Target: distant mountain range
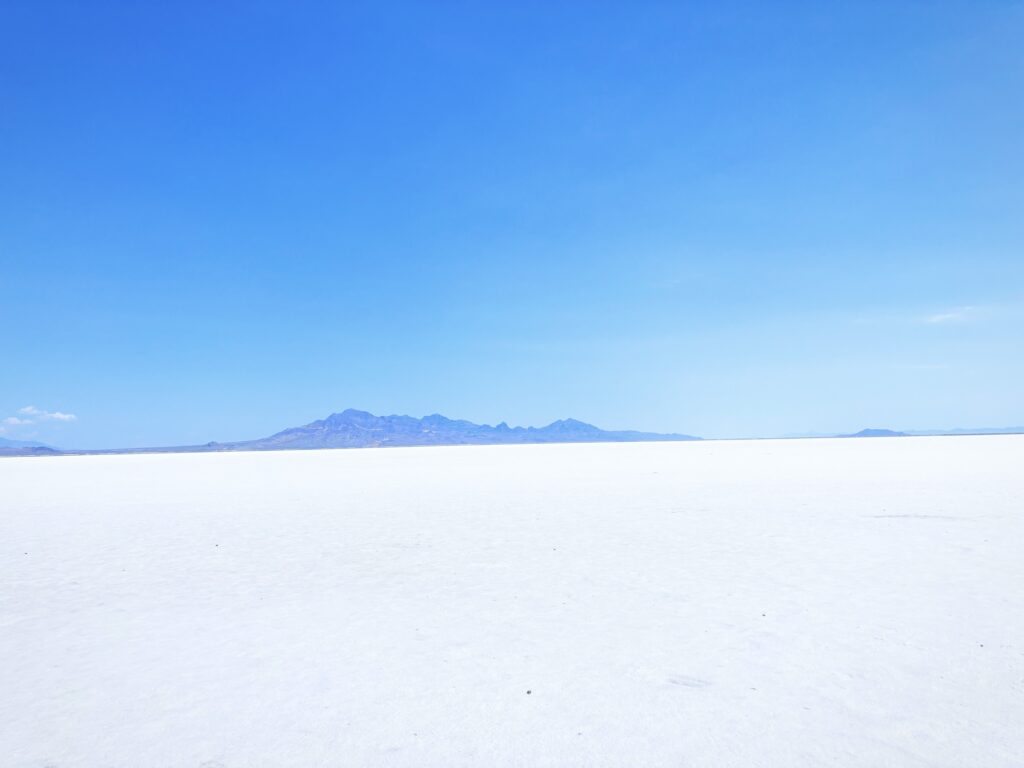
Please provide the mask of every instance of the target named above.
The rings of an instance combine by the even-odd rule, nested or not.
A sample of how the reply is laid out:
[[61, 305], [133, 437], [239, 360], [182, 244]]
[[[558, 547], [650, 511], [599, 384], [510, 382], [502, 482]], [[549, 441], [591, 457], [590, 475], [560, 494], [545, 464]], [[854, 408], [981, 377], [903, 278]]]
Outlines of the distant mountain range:
[[397, 415], [379, 416], [363, 411], [349, 409], [302, 426], [290, 428], [261, 439], [233, 442], [212, 442], [201, 445], [134, 449], [80, 450], [59, 451], [45, 446], [23, 446], [0, 447], [0, 455], [31, 455], [43, 453], [92, 454], [155, 452], [200, 452], [253, 451], [446, 445], [480, 445], [603, 442], [685, 441], [702, 439], [691, 435], [653, 433], [634, 431], [608, 431], [574, 419], [559, 420], [543, 427], [510, 427], [503, 422], [495, 426], [477, 424], [469, 421], [450, 419], [439, 414], [418, 418]]
[[[666, 434], [635, 431], [607, 431], [590, 424], [573, 419], [558, 420], [544, 427], [510, 427], [503, 422], [495, 426], [477, 424], [466, 420], [453, 420], [439, 414], [418, 418], [397, 415], [379, 416], [363, 411], [349, 409], [302, 426], [289, 428], [264, 438], [246, 441], [207, 443], [203, 445], [101, 450], [62, 450], [36, 442], [0, 438], [0, 456], [139, 453], [154, 452], [218, 452], [445, 445], [479, 445], [607, 442], [690, 441], [703, 438], [682, 434]], [[852, 434], [832, 435], [798, 435], [793, 437], [830, 437], [857, 438], [958, 435], [1024, 434], [1024, 427], [902, 431], [868, 428]]]
[[363, 411], [349, 409], [303, 426], [287, 429], [265, 438], [250, 441], [222, 444], [211, 444], [209, 448], [225, 450], [261, 450], [446, 445], [474, 445], [585, 442], [673, 441], [701, 439], [690, 435], [652, 433], [633, 431], [608, 431], [574, 419], [559, 420], [543, 427], [509, 427], [504, 421], [496, 426], [482, 425], [463, 420], [453, 420], [439, 414], [418, 418], [397, 415], [379, 416]]

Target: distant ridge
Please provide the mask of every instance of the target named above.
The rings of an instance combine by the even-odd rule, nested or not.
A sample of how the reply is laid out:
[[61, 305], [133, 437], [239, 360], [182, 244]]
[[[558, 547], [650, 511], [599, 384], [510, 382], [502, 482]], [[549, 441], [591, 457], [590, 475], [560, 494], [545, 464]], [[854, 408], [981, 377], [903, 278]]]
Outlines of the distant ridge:
[[575, 419], [560, 420], [543, 427], [510, 427], [503, 422], [495, 426], [477, 424], [466, 420], [453, 420], [439, 414], [419, 418], [397, 415], [379, 416], [363, 411], [349, 409], [302, 426], [285, 429], [268, 437], [248, 441], [212, 442], [200, 445], [140, 448], [62, 451], [39, 445], [0, 446], [0, 456], [23, 456], [61, 454], [184, 453], [246, 451], [301, 450], [331, 448], [357, 448], [395, 446], [535, 444], [544, 443], [679, 441], [702, 440], [692, 435], [651, 433], [636, 431], [607, 431]]
[[903, 437], [908, 436], [908, 433], [886, 429], [867, 428], [853, 434], [839, 435], [839, 437], [857, 438], [870, 437]]
[[30, 446], [16, 447], [0, 445], [0, 456], [30, 456], [59, 455], [62, 451], [45, 446]]
[[[682, 434], [666, 434], [635, 431], [607, 431], [575, 419], [563, 419], [542, 427], [510, 427], [503, 422], [495, 426], [477, 424], [464, 420], [453, 420], [438, 414], [418, 418], [397, 415], [379, 416], [363, 411], [349, 409], [302, 426], [285, 429], [268, 437], [247, 441], [211, 442], [200, 445], [111, 449], [59, 449], [39, 443], [0, 438], [0, 456], [28, 456], [145, 453], [182, 453], [285, 450], [400, 446], [525, 444], [603, 442], [692, 441], [704, 438]], [[869, 428], [850, 434], [817, 434], [791, 435], [791, 439], [825, 437], [849, 438], [1024, 434], [1024, 427], [1003, 427], [936, 430], [896, 430]]]
[[48, 455], [52, 455], [60, 452], [59, 450], [45, 444], [35, 441], [14, 440], [0, 437], [0, 456]]
[[379, 416], [363, 411], [349, 409], [302, 426], [286, 429], [266, 438], [234, 443], [210, 445], [211, 449], [230, 450], [263, 450], [402, 446], [518, 444], [535, 443], [666, 441], [697, 440], [701, 438], [688, 435], [651, 433], [634, 431], [608, 431], [574, 419], [559, 420], [543, 427], [510, 427], [504, 422], [494, 426], [477, 424], [466, 420], [454, 420], [438, 414], [417, 418], [399, 415]]
[[36, 441], [10, 439], [6, 438], [0, 437], [0, 448], [46, 448], [54, 450], [52, 446]]
[[975, 428], [956, 428], [945, 430], [909, 430], [906, 434], [924, 436], [947, 435], [987, 435], [1010, 434], [1024, 434], [1024, 426], [1018, 426], [1014, 427], [1007, 427], [987, 428], [983, 427]]
[[955, 436], [1024, 434], [1024, 427], [1000, 427], [998, 428], [957, 428], [942, 430], [913, 430], [899, 431], [884, 429], [867, 428], [853, 434], [841, 434], [835, 436], [846, 438], [869, 437], [893, 437], [916, 436]]

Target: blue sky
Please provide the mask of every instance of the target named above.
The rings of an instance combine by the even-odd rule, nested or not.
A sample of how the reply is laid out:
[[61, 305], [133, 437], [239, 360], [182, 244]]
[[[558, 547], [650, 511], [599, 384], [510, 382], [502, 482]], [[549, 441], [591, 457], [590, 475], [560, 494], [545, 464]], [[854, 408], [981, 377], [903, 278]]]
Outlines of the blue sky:
[[176, 444], [257, 437], [349, 407], [416, 415], [435, 412], [490, 423], [537, 424], [570, 415], [605, 426], [731, 437], [891, 428], [997, 426], [1024, 423], [1024, 6], [1021, 2], [679, 3], [74, 3], [14, 0], [0, 8], [0, 122], [1, 436], [80, 447]]

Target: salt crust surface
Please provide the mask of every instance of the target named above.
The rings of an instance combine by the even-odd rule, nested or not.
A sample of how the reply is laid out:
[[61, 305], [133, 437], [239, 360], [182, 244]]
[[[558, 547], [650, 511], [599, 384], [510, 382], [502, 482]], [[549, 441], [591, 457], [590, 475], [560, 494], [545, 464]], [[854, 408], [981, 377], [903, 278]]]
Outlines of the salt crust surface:
[[1024, 436], [427, 448], [258, 453], [94, 456], [0, 459], [0, 764], [21, 768], [324, 766], [1022, 766], [1024, 756]]

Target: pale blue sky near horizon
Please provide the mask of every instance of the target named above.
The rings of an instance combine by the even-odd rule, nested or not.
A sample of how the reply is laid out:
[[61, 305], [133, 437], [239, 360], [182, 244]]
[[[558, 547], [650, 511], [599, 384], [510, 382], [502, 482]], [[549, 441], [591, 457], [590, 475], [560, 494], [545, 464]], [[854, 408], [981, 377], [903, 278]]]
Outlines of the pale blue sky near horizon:
[[89, 3], [0, 1], [0, 258], [2, 345], [0, 436], [77, 447], [168, 445], [255, 438], [348, 408], [537, 426], [569, 416], [602, 426], [725, 437], [847, 432], [867, 427], [910, 429], [1020, 425], [1024, 420], [1024, 8], [1021, 2], [428, 3]]

